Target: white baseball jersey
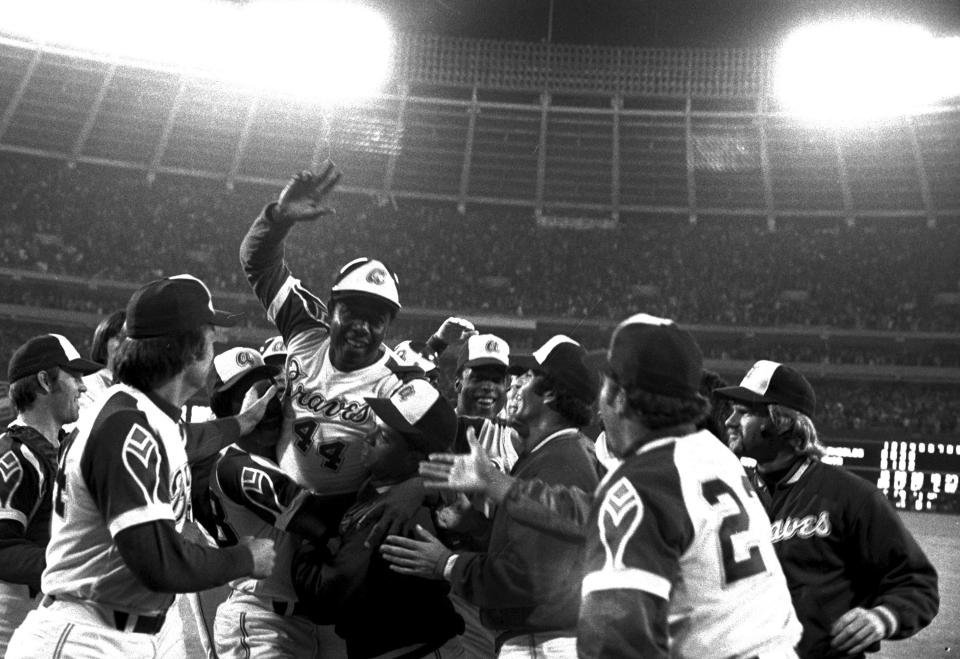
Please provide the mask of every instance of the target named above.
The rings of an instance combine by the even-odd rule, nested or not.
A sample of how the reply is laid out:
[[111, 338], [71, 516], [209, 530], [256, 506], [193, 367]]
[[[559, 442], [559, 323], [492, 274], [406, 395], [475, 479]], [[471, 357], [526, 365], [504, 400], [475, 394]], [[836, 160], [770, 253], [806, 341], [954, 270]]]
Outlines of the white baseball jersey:
[[249, 230], [241, 248], [241, 260], [255, 293], [267, 311], [268, 319], [277, 326], [287, 347], [286, 382], [283, 404], [283, 425], [277, 451], [279, 466], [298, 483], [323, 495], [356, 493], [367, 474], [361, 460], [360, 447], [366, 436], [376, 429], [375, 415], [363, 399], [367, 397], [388, 397], [403, 384], [404, 378], [423, 374], [415, 365], [399, 363], [388, 350], [372, 366], [345, 373], [333, 367], [329, 357], [329, 328], [325, 304], [293, 277], [283, 258], [283, 242], [290, 225], [276, 224], [261, 215]]
[[191, 473], [188, 467], [178, 409], [126, 385], [112, 386], [91, 413], [80, 420], [76, 439], [62, 448], [59, 473], [54, 493], [54, 511], [42, 585], [44, 593], [94, 601], [104, 606], [140, 615], [155, 615], [165, 612], [174, 600], [174, 595], [149, 590], [126, 566], [112, 539], [122, 530], [148, 522], [170, 519], [180, 531], [190, 512]]
[[[769, 520], [737, 459], [710, 432], [702, 431], [687, 436], [659, 439], [645, 445], [603, 480], [597, 492], [590, 520], [593, 531], [587, 533], [587, 572], [583, 581], [579, 649], [581, 657], [618, 656], [643, 656], [703, 657], [749, 657], [769, 651], [791, 653], [802, 632], [794, 612], [785, 580], [771, 542]], [[663, 606], [666, 612], [666, 626], [660, 624]]]

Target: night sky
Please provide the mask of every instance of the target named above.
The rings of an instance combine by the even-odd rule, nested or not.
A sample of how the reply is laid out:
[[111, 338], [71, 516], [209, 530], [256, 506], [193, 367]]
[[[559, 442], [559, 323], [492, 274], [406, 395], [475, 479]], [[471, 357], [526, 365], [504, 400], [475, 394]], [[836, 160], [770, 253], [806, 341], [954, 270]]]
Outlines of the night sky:
[[[857, 17], [880, 16], [920, 23], [938, 35], [960, 35], [960, 0], [670, 0], [554, 0], [552, 42], [645, 47], [733, 47], [774, 46], [783, 34], [801, 23], [834, 16]], [[395, 29], [466, 37], [534, 41], [546, 41], [550, 0], [366, 0], [365, 4], [377, 7], [390, 16]]]

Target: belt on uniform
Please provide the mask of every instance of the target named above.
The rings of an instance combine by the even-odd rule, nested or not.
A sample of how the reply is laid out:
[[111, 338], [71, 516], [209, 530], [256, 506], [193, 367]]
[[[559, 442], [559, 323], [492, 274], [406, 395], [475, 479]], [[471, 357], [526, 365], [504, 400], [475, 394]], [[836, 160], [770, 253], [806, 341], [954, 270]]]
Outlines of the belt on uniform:
[[[139, 615], [120, 610], [109, 609], [89, 600], [78, 600], [79, 604], [89, 604], [101, 609], [105, 614], [112, 614], [113, 625], [116, 630], [137, 633], [154, 635], [159, 632], [165, 622], [165, 614], [151, 616]], [[56, 597], [52, 595], [46, 595], [40, 604], [44, 607], [48, 607], [56, 601]], [[110, 620], [104, 620], [109, 624]], [[66, 602], [71, 600], [60, 600]]]

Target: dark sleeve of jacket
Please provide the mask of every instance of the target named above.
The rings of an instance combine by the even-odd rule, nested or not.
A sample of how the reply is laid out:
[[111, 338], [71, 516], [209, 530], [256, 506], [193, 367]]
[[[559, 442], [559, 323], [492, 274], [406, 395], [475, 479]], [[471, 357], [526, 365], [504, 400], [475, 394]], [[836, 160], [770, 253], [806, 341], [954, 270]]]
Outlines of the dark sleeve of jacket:
[[586, 537], [588, 521], [593, 501], [593, 491], [565, 485], [552, 485], [539, 479], [517, 480], [508, 492], [507, 496], [501, 505], [504, 511], [517, 521], [544, 531], [553, 532], [568, 537], [582, 539]]
[[[498, 512], [495, 516], [490, 544], [486, 553], [465, 552], [455, 562], [451, 577], [454, 590], [481, 608], [528, 607], [548, 596], [563, 578], [556, 573], [558, 567], [575, 565], [581, 550], [582, 538], [552, 526], [538, 528], [522, 522], [515, 517]], [[598, 484], [594, 467], [576, 443], [569, 443], [562, 448], [549, 453], [550, 447], [545, 448], [543, 454], [521, 458], [515, 467], [515, 474], [535, 473], [544, 485], [551, 483], [593, 489]], [[578, 451], [579, 463], [569, 457]]]
[[253, 223], [241, 243], [240, 260], [245, 274], [255, 294], [267, 313], [268, 320], [276, 325], [285, 342], [300, 332], [319, 328], [324, 330], [328, 328], [326, 304], [307, 289], [293, 276], [284, 256], [284, 241], [295, 223], [274, 218], [273, 210], [277, 204], [269, 204]]
[[237, 441], [240, 437], [240, 425], [235, 417], [227, 417], [198, 423], [190, 423], [185, 425], [185, 449], [191, 468], [197, 463], [216, 455], [225, 447]]
[[175, 593], [197, 592], [215, 587], [249, 574], [253, 568], [253, 559], [249, 549], [242, 545], [221, 549], [211, 549], [184, 540], [170, 520], [159, 520], [125, 528], [114, 537], [118, 550], [127, 566], [147, 588], [158, 592]]
[[903, 524], [898, 513], [880, 491], [874, 489], [865, 500], [861, 509], [853, 518], [857, 520], [855, 538], [859, 545], [860, 565], [867, 583], [876, 584], [869, 606], [885, 606], [897, 617], [897, 628], [889, 638], [898, 639], [910, 637], [928, 625], [938, 613], [939, 603], [938, 576], [936, 570], [909, 531]]
[[33, 591], [39, 591], [41, 576], [45, 566], [45, 546], [26, 536], [24, 529], [20, 524], [12, 520], [0, 519], [0, 581], [17, 584], [25, 584]]

